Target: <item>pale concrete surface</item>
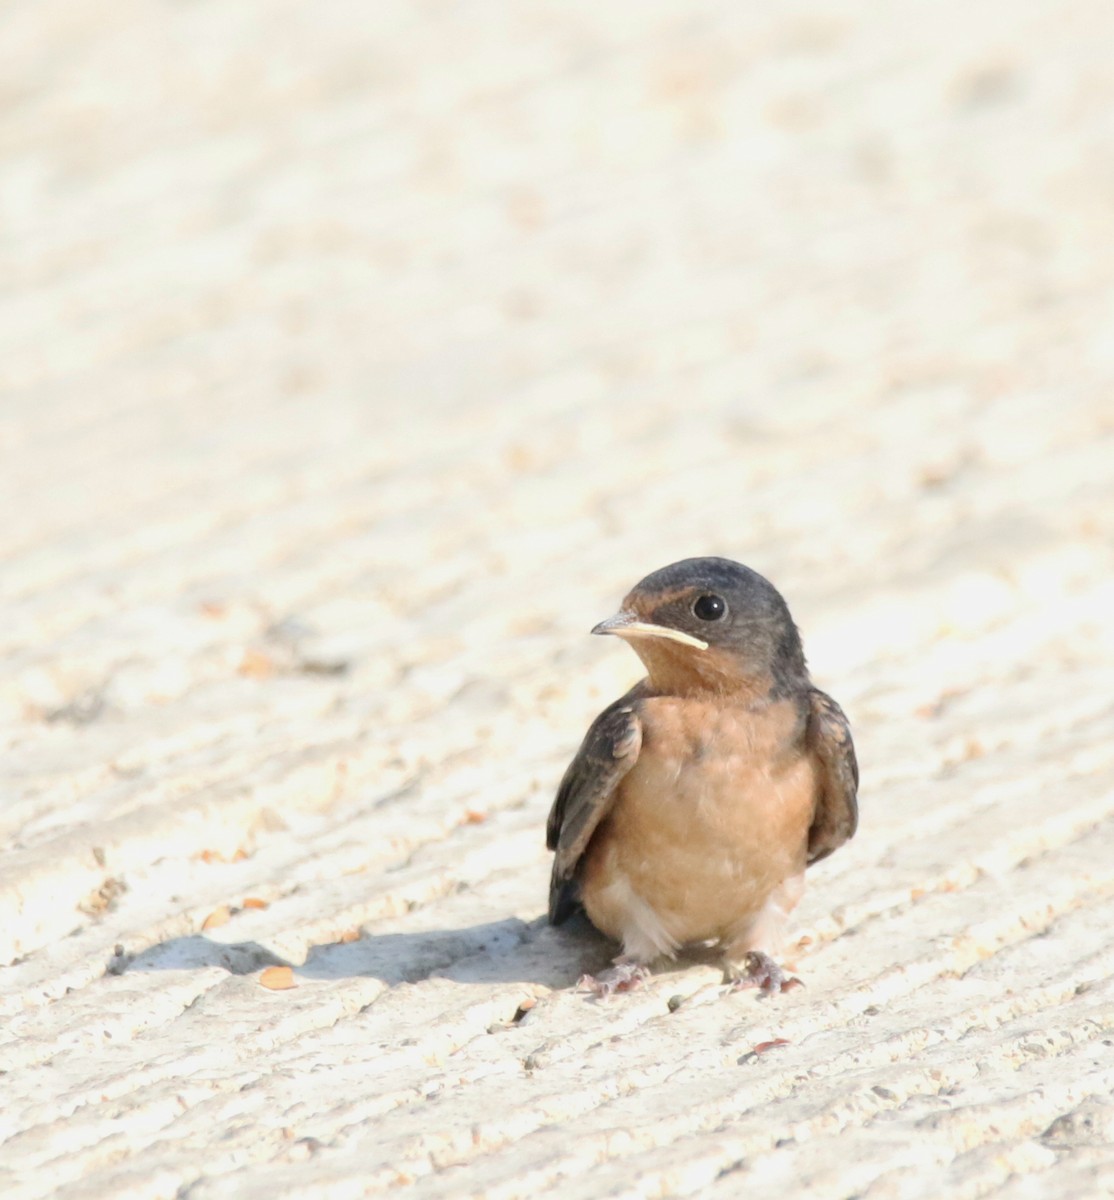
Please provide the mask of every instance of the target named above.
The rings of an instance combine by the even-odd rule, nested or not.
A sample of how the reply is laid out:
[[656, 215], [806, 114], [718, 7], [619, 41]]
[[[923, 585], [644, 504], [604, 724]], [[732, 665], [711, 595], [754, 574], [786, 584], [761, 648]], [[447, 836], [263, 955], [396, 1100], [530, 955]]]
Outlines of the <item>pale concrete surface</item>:
[[[1114, 73], [1114, 12], [1104, 3], [571, 4], [12, 0], [0, 12], [0, 375], [3, 787], [0, 829], [0, 1193], [6, 1198], [533, 1196], [1092, 1197], [1114, 1190], [1114, 552]], [[770, 574], [794, 605], [817, 677], [850, 711], [863, 765], [861, 836], [815, 872], [801, 915], [803, 988], [774, 1002], [716, 995], [713, 969], [693, 964], [607, 1005], [568, 986], [607, 952], [589, 937], [545, 928], [543, 821], [558, 775], [594, 711], [638, 674], [628, 651], [585, 636], [635, 578], [675, 556], [728, 553]], [[286, 962], [297, 987], [268, 991], [260, 970]]]

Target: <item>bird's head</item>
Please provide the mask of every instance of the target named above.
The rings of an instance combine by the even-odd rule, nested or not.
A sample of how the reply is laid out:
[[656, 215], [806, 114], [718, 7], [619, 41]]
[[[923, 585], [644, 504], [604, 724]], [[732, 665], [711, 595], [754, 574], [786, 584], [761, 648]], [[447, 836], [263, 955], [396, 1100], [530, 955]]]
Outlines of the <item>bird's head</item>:
[[758, 699], [807, 685], [808, 676], [799, 634], [783, 598], [769, 581], [746, 566], [724, 558], [706, 557], [682, 560], [649, 574], [627, 594], [618, 613], [595, 626], [592, 633], [616, 635], [629, 642], [646, 666], [652, 687], [663, 692], [687, 694], [704, 690], [747, 693]]

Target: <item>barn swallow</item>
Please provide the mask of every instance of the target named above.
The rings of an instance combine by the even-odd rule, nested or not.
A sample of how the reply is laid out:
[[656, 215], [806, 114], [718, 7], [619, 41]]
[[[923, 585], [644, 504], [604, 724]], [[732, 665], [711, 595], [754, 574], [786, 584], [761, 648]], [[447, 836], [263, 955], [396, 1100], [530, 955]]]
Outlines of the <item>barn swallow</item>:
[[632, 987], [648, 974], [648, 965], [687, 946], [714, 943], [723, 956], [726, 982], [778, 992], [788, 980], [775, 958], [789, 915], [803, 893], [805, 868], [829, 855], [853, 835], [857, 825], [858, 768], [848, 721], [837, 703], [811, 684], [799, 633], [783, 597], [763, 575], [729, 559], [709, 557], [683, 560], [651, 573], [630, 591], [618, 612], [591, 631], [623, 638], [639, 656], [648, 675], [595, 718], [560, 784], [547, 822], [547, 845], [554, 852], [548, 918], [558, 926], [581, 906], [595, 926], [623, 948], [612, 969], [587, 982], [600, 994]]

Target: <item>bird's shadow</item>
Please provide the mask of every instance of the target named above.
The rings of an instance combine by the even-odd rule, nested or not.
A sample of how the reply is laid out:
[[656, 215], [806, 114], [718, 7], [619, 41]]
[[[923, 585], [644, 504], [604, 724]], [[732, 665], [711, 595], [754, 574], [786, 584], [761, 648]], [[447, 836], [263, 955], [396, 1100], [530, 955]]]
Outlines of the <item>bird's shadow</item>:
[[581, 913], [559, 928], [550, 927], [544, 917], [528, 922], [512, 918], [460, 928], [407, 933], [366, 934], [355, 940], [314, 945], [301, 965], [290, 961], [254, 941], [218, 942], [201, 933], [173, 938], [132, 955], [119, 948], [106, 969], [112, 975], [143, 971], [221, 968], [234, 975], [247, 975], [270, 966], [289, 966], [298, 978], [331, 981], [363, 977], [376, 978], [391, 986], [437, 977], [464, 983], [532, 983], [554, 988], [570, 987], [584, 974], [602, 970], [618, 948], [598, 933]]

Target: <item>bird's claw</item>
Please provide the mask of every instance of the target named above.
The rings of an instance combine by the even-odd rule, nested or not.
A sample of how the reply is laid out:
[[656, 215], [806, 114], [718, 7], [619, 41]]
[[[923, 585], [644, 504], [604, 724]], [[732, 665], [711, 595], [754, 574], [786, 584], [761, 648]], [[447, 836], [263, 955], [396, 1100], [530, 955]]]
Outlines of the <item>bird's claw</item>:
[[643, 965], [633, 962], [618, 961], [610, 968], [594, 976], [589, 974], [582, 975], [576, 984], [576, 990], [589, 992], [600, 998], [606, 998], [616, 993], [634, 991], [650, 974], [649, 970]]
[[769, 995], [775, 995], [804, 985], [797, 976], [788, 975], [784, 970], [773, 958], [761, 951], [752, 951], [747, 953], [744, 962], [745, 968], [743, 972], [734, 974], [730, 981], [730, 991], [757, 988]]

